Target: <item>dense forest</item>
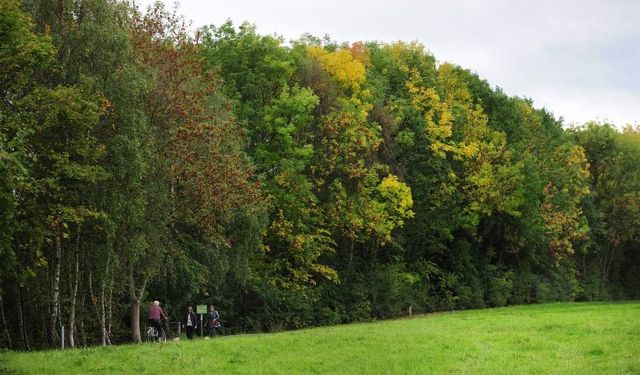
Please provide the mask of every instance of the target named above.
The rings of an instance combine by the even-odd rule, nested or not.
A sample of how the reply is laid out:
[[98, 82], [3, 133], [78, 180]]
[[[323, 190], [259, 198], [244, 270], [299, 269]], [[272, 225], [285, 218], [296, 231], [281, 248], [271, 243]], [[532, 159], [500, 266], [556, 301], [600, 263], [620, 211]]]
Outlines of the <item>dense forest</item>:
[[181, 17], [158, 4], [144, 12], [125, 2], [113, 0], [0, 0], [0, 347], [19, 349], [91, 345], [140, 341], [149, 302], [157, 299], [176, 321], [188, 305], [216, 304], [228, 332], [259, 332], [387, 318], [414, 313], [544, 302], [640, 298], [640, 129], [597, 122], [568, 126], [545, 109], [534, 108], [530, 100], [509, 95], [462, 67], [438, 61], [420, 43], [339, 42], [307, 35], [292, 41], [257, 33], [254, 25], [225, 23], [192, 32]]

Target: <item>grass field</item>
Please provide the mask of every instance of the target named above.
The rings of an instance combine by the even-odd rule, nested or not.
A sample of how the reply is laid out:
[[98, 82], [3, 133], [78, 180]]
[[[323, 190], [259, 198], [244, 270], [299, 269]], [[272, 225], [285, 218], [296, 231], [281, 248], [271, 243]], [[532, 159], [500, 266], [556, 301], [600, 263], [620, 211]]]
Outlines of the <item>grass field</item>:
[[231, 336], [207, 340], [182, 341], [163, 344], [126, 345], [113, 347], [27, 353], [0, 353], [0, 368], [11, 373], [67, 374], [72, 373], [146, 373], [167, 374], [187, 373], [214, 374], [423, 374], [427, 373], [492, 374], [640, 374], [640, 303], [560, 303], [434, 314], [406, 319], [320, 328], [280, 333]]

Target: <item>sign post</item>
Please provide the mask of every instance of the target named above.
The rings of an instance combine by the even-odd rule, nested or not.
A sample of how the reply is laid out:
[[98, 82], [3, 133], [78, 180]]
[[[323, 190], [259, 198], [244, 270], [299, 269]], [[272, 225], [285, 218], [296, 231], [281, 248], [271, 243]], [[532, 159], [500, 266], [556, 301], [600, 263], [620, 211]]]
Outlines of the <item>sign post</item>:
[[203, 334], [203, 315], [207, 313], [207, 305], [197, 305], [196, 308], [196, 313], [200, 315], [200, 331], [201, 331], [200, 335], [202, 338]]

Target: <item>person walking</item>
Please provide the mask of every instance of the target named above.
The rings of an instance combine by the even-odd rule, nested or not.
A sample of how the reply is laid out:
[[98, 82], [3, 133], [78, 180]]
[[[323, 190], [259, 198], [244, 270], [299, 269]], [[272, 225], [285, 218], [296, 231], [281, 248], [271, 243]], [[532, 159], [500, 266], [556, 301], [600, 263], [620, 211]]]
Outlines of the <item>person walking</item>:
[[208, 314], [207, 312], [207, 317], [206, 321], [209, 337], [214, 337], [221, 329], [220, 316], [218, 312], [213, 305], [211, 305]]
[[186, 329], [187, 338], [192, 341], [194, 332], [197, 328], [197, 317], [194, 311], [193, 310], [192, 305], [188, 307], [187, 315], [185, 320], [184, 325]]

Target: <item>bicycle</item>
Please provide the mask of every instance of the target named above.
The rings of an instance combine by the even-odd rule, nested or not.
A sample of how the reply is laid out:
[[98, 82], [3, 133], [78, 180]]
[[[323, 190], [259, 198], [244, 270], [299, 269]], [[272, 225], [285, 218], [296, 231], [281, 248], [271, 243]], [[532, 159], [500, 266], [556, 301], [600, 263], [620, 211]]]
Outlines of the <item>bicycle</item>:
[[210, 337], [214, 337], [221, 334], [222, 330], [222, 327], [219, 321], [219, 319], [212, 319], [205, 323], [205, 325], [207, 328], [207, 336]]
[[152, 326], [147, 326], [146, 331], [146, 341], [149, 342], [159, 342], [166, 343], [167, 339], [165, 330], [163, 328], [159, 333], [156, 327]]

